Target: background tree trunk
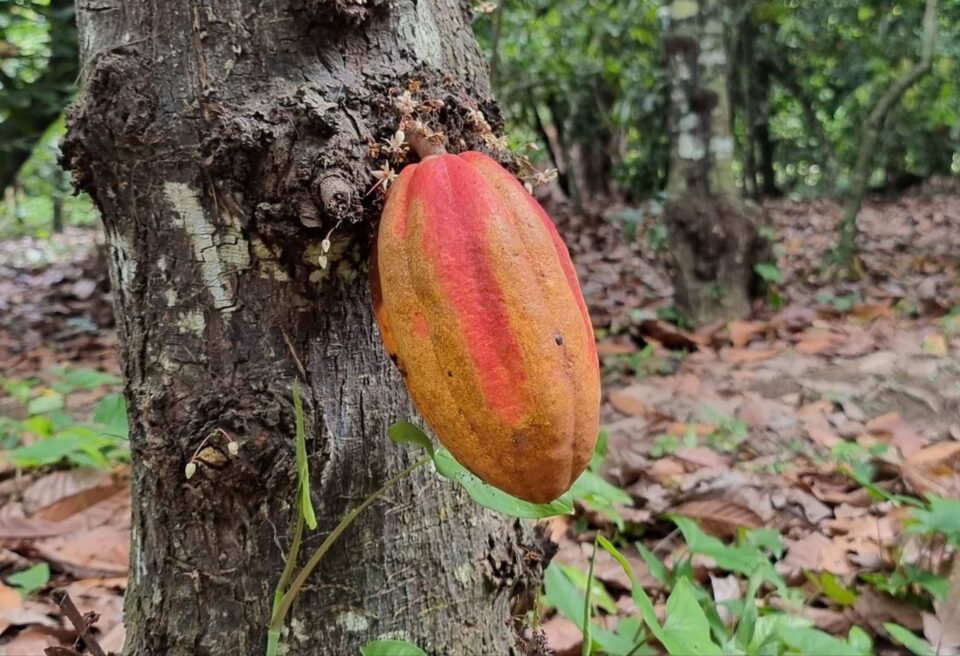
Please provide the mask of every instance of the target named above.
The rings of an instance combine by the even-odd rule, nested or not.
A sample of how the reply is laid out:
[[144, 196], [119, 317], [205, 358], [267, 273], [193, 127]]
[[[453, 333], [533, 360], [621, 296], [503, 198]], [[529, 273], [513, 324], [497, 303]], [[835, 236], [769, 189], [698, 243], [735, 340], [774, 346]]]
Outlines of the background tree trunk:
[[855, 166], [851, 172], [849, 186], [845, 193], [840, 237], [836, 251], [837, 259], [855, 272], [861, 268], [856, 258], [857, 250], [856, 242], [858, 234], [857, 219], [873, 168], [874, 156], [881, 138], [881, 132], [889, 112], [907, 90], [928, 73], [932, 66], [938, 28], [938, 0], [926, 0], [925, 7], [920, 59], [891, 85], [876, 102], [867, 118], [859, 144]]
[[[92, 194], [105, 223], [130, 418], [134, 492], [130, 581], [126, 599], [127, 655], [259, 654], [264, 648], [272, 594], [289, 543], [295, 486], [291, 385], [295, 377], [303, 378], [312, 484], [320, 526], [301, 552], [306, 557], [342, 515], [415, 457], [410, 449], [390, 444], [384, 434], [388, 424], [414, 414], [397, 373], [380, 346], [369, 303], [365, 263], [382, 196], [368, 191], [384, 155], [371, 156], [376, 144], [397, 130], [396, 101], [411, 80], [419, 82], [416, 100], [443, 100], [443, 108], [423, 114], [433, 128], [445, 131], [454, 150], [480, 146], [464, 119], [473, 101], [496, 122], [482, 60], [470, 33], [468, 7], [455, 0], [283, 0], [267, 3], [245, 0], [138, 2], [80, 0], [78, 13], [84, 74], [82, 98], [72, 110], [63, 154], [78, 186]], [[290, 654], [356, 654], [359, 645], [379, 637], [406, 637], [435, 654], [508, 654], [513, 642], [509, 621], [510, 598], [533, 573], [523, 528], [477, 508], [458, 490], [422, 470], [361, 518], [328, 555], [291, 611]], [[207, 436], [196, 475], [188, 481], [183, 468]], [[241, 444], [238, 457], [229, 458], [220, 428]], [[320, 265], [321, 243], [328, 235], [333, 244], [325, 267]]]
[[754, 268], [761, 244], [758, 234], [759, 214], [742, 203], [734, 181], [732, 166], [734, 142], [731, 130], [726, 47], [722, 0], [674, 0], [671, 6], [670, 29], [666, 41], [670, 73], [670, 113], [671, 153], [667, 189], [668, 201], [665, 214], [669, 229], [677, 302], [682, 312], [696, 324], [749, 315]]

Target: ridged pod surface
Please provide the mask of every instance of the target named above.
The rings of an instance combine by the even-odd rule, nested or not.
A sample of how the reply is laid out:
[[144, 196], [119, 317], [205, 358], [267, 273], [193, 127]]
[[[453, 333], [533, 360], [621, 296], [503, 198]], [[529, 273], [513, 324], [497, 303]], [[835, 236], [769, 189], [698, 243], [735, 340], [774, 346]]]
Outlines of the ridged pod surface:
[[456, 155], [436, 155], [404, 168], [389, 192], [378, 231], [371, 273], [372, 298], [384, 345], [398, 367], [416, 407], [441, 441], [461, 464], [488, 483], [516, 497], [539, 503], [551, 501], [568, 489], [590, 460], [597, 440], [600, 393], [599, 369], [592, 327], [569, 254], [546, 212], [512, 175], [492, 159], [475, 151]]

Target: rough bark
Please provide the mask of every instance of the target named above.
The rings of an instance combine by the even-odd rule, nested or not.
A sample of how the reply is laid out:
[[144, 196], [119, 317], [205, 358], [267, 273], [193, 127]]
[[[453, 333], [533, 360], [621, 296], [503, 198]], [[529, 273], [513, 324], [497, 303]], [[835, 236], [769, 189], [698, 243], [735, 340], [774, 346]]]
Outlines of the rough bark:
[[696, 325], [750, 314], [754, 274], [753, 269], [762, 247], [758, 232], [761, 213], [744, 205], [736, 188], [732, 167], [734, 143], [730, 122], [730, 108], [722, 0], [674, 0], [671, 6], [671, 23], [666, 43], [670, 73], [670, 111], [671, 155], [667, 189], [668, 201], [665, 214], [669, 228], [677, 300], [681, 310]]
[[[464, 118], [477, 106], [496, 122], [483, 64], [469, 31], [469, 9], [455, 0], [330, 0], [122, 2], [118, 0], [80, 0], [78, 13], [84, 69], [83, 94], [70, 113], [64, 156], [78, 186], [90, 193], [102, 214], [108, 245], [131, 428], [134, 493], [130, 582], [126, 597], [127, 655], [258, 654], [264, 649], [272, 592], [289, 545], [295, 486], [291, 385], [299, 376], [306, 409], [312, 488], [320, 526], [301, 552], [305, 559], [341, 516], [416, 456], [385, 438], [387, 425], [414, 414], [398, 375], [382, 350], [370, 311], [365, 269], [370, 239], [382, 201], [370, 173], [387, 157], [374, 146], [398, 129], [396, 103], [411, 80], [420, 84], [415, 100], [441, 100], [419, 110], [433, 128], [444, 130], [453, 151], [481, 145]], [[353, 654], [369, 639], [400, 636], [418, 643], [431, 654], [506, 654], [512, 649], [509, 602], [538, 568], [527, 550], [534, 539], [524, 528], [476, 508], [461, 492], [422, 470], [358, 520], [327, 557], [294, 606], [286, 640], [290, 654]], [[197, 473], [187, 481], [183, 468], [206, 437]], [[239, 456], [230, 458], [220, 428], [240, 444]], [[333, 242], [323, 267], [321, 242]]]

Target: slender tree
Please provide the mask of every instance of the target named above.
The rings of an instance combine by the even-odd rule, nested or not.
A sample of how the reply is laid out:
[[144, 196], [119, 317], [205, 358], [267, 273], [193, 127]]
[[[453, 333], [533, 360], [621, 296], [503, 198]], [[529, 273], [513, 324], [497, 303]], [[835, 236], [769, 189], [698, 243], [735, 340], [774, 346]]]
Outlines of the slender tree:
[[859, 267], [856, 255], [857, 219], [874, 166], [874, 157], [882, 136], [883, 126], [890, 111], [908, 89], [921, 79], [931, 70], [936, 42], [938, 17], [938, 0], [926, 0], [920, 58], [880, 96], [867, 118], [860, 141], [856, 163], [851, 173], [850, 183], [845, 195], [840, 239], [837, 248], [837, 259], [856, 271]]
[[[133, 492], [131, 573], [125, 608], [128, 655], [258, 655], [264, 648], [274, 586], [285, 563], [295, 496], [293, 382], [299, 377], [305, 406], [313, 498], [320, 526], [301, 551], [305, 558], [339, 519], [416, 456], [386, 439], [386, 426], [413, 413], [398, 374], [385, 355], [371, 315], [366, 275], [370, 240], [389, 175], [387, 140], [398, 128], [398, 106], [418, 112], [431, 128], [444, 133], [451, 150], [479, 147], [474, 110], [496, 118], [483, 62], [471, 35], [469, 8], [458, 0], [222, 0], [139, 2], [80, 0], [78, 14], [83, 67], [83, 94], [70, 113], [63, 157], [80, 189], [88, 190], [102, 214], [107, 239], [131, 429]], [[507, 654], [513, 642], [509, 619], [510, 599], [532, 572], [532, 535], [472, 505], [463, 493], [422, 470], [361, 516], [334, 547], [295, 604], [286, 641], [290, 654], [357, 654], [358, 646], [378, 637], [406, 637], [433, 654]]]
[[670, 26], [666, 41], [670, 74], [670, 115], [671, 151], [667, 190], [668, 202], [665, 214], [669, 229], [677, 300], [682, 311], [697, 325], [746, 315], [750, 313], [753, 270], [761, 244], [758, 234], [759, 214], [741, 202], [732, 170], [734, 141], [731, 129], [723, 0], [674, 0], [670, 8]]

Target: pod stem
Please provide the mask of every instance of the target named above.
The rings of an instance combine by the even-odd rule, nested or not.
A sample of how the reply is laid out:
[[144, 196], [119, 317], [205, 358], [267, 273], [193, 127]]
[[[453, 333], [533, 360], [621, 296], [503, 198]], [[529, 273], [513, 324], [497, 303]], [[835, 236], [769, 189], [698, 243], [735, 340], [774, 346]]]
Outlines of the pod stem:
[[433, 132], [420, 120], [408, 118], [403, 121], [401, 128], [404, 132], [407, 142], [422, 160], [429, 156], [446, 154], [446, 149], [444, 145], [444, 138], [442, 132]]

